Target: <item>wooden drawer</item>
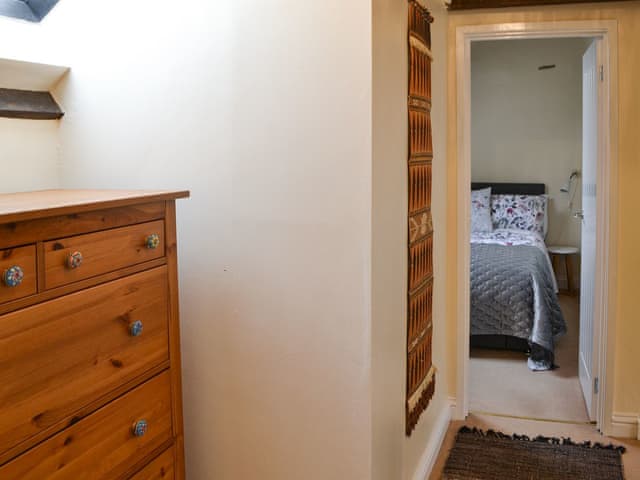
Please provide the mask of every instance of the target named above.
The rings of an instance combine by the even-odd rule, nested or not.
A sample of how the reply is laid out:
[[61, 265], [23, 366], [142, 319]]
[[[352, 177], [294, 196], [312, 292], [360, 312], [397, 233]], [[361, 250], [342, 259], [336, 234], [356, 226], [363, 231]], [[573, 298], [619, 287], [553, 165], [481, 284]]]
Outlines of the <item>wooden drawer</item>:
[[[77, 281], [164, 256], [164, 221], [160, 220], [135, 225], [45, 242], [44, 247], [45, 280], [44, 284], [46, 289], [50, 289]], [[158, 236], [158, 242], [155, 248], [149, 248], [146, 243], [149, 236], [154, 234]], [[73, 268], [70, 264], [70, 256], [79, 253], [81, 257], [81, 262]]]
[[[168, 365], [168, 318], [167, 314], [168, 292], [167, 267], [163, 266], [1, 316], [0, 321], [0, 457], [12, 447], [16, 451], [27, 446], [20, 442], [39, 440], [68, 425], [74, 416], [85, 415], [106, 401], [101, 399], [129, 383], [129, 388], [146, 372]], [[144, 329], [137, 337], [131, 328], [138, 320]]]
[[[0, 478], [6, 480], [113, 480], [134, 469], [156, 450], [171, 442], [172, 434], [170, 376], [166, 371], [63, 431], [0, 468]], [[146, 433], [140, 437], [133, 434], [133, 425], [144, 419], [148, 425]]]
[[[2, 275], [0, 282], [0, 303], [2, 303], [35, 294], [37, 290], [36, 255], [36, 251], [35, 244], [16, 248], [0, 250], [0, 275]], [[16, 286], [9, 286], [5, 280], [5, 272], [13, 267], [18, 267], [22, 273], [22, 279], [20, 284]]]
[[133, 476], [130, 480], [175, 480], [174, 455], [174, 451], [173, 447], [167, 450], [154, 460], [147, 465], [144, 469]]

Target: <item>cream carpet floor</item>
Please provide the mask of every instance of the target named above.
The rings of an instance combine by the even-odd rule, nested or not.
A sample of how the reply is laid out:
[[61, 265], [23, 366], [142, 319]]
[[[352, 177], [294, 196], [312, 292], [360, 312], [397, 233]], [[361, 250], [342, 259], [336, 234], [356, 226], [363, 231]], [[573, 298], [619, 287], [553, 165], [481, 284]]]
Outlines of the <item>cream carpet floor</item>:
[[471, 414], [465, 422], [457, 421], [451, 423], [429, 480], [436, 480], [440, 479], [450, 450], [453, 445], [456, 433], [463, 424], [480, 428], [484, 430], [493, 429], [508, 434], [515, 433], [532, 437], [539, 435], [555, 437], [569, 437], [575, 441], [589, 441], [607, 444], [612, 443], [625, 446], [628, 450], [622, 457], [625, 475], [625, 480], [640, 480], [640, 441], [627, 439], [616, 439], [602, 436], [596, 430], [594, 426], [587, 424], [571, 424], [517, 419], [483, 415]]
[[559, 301], [567, 324], [568, 332], [556, 342], [555, 363], [560, 367], [551, 371], [534, 372], [528, 369], [524, 353], [494, 350], [472, 349], [470, 357], [470, 411], [476, 413], [492, 413], [537, 419], [548, 419], [575, 422], [589, 422], [584, 400], [578, 380], [579, 304], [579, 298], [561, 295]]

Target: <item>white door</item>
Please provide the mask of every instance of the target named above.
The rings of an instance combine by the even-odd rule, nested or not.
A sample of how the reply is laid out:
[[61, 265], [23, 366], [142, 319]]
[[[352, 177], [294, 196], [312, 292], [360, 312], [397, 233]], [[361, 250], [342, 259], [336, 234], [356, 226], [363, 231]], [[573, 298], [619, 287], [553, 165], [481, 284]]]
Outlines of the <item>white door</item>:
[[596, 269], [596, 190], [598, 147], [598, 85], [600, 73], [598, 65], [597, 41], [593, 41], [583, 56], [583, 79], [582, 186], [581, 270], [580, 313], [579, 377], [590, 419], [595, 421], [597, 379], [594, 375], [594, 288]]

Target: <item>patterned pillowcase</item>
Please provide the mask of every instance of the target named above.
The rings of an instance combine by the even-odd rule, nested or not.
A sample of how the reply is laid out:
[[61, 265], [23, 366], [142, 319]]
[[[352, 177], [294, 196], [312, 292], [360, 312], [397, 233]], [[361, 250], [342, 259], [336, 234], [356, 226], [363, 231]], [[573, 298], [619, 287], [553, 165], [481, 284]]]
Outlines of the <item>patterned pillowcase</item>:
[[547, 195], [510, 195], [491, 195], [491, 212], [493, 228], [516, 229], [528, 231], [534, 231], [544, 236], [546, 232], [545, 229], [547, 205]]
[[491, 187], [479, 190], [473, 190], [471, 193], [471, 232], [491, 232], [493, 229], [491, 218]]

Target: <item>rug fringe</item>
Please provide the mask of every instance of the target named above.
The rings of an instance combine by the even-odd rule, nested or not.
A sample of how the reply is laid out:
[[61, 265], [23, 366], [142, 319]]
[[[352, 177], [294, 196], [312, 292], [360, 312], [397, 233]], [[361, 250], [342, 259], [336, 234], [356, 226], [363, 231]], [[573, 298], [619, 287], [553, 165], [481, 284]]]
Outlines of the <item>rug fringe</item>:
[[555, 445], [568, 445], [586, 448], [610, 450], [616, 451], [623, 455], [626, 451], [626, 447], [612, 444], [605, 445], [599, 442], [592, 442], [588, 441], [578, 442], [574, 442], [570, 437], [566, 438], [548, 437], [540, 435], [532, 438], [526, 435], [522, 435], [514, 434], [510, 435], [490, 429], [485, 431], [474, 427], [463, 426], [459, 429], [458, 434], [473, 434], [478, 436], [503, 439], [535, 442], [544, 443]]

